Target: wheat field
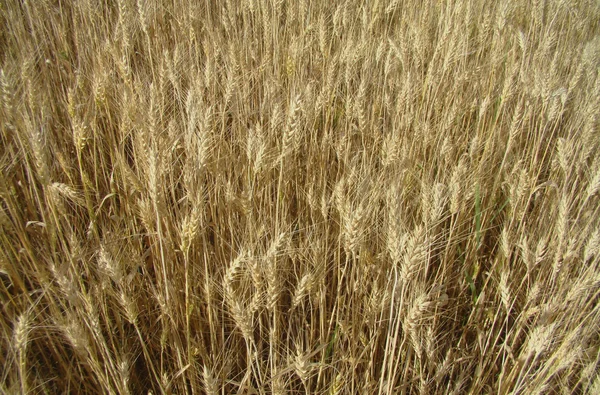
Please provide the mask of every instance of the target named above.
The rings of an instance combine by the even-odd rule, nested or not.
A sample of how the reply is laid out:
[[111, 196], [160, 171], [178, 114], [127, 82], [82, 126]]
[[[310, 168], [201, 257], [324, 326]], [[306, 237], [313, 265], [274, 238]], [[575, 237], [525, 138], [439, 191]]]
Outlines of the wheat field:
[[434, 1], [210, 0], [1, 0], [0, 5], [0, 297], [0, 393], [23, 394], [600, 394], [600, 2], [593, 0], [562, 1], [458, 0]]

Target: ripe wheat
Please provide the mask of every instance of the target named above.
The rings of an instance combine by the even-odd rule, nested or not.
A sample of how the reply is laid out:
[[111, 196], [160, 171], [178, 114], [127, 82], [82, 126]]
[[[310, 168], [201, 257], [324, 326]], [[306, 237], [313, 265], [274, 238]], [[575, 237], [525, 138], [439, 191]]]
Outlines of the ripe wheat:
[[0, 362], [0, 393], [228, 393], [408, 394], [417, 393], [598, 393], [600, 389], [600, 192], [600, 7], [596, 1], [432, 1], [398, 0], [362, 2], [239, 0], [214, 1], [124, 0], [113, 2], [39, 0], [0, 2], [0, 188]]

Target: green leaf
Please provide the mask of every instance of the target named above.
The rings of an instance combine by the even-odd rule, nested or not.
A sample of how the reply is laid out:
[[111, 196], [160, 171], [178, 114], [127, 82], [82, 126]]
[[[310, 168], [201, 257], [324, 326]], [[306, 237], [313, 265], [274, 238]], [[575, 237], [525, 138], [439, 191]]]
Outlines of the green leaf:
[[333, 354], [335, 344], [337, 337], [339, 326], [336, 325], [336, 327], [331, 335], [331, 337], [328, 345], [326, 351], [326, 360], [330, 360]]
[[481, 227], [482, 212], [481, 209], [481, 199], [480, 188], [479, 184], [476, 184], [475, 195], [475, 220], [476, 242], [476, 248], [479, 249], [481, 245], [482, 236]]

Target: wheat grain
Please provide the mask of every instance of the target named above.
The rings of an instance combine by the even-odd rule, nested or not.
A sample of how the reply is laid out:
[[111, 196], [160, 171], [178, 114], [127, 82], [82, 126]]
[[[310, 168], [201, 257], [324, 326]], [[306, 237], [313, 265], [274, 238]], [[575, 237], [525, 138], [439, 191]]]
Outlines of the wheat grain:
[[310, 292], [310, 288], [313, 282], [313, 277], [310, 272], [303, 276], [299, 282], [295, 292], [292, 304], [293, 307], [297, 307], [302, 301], [305, 296]]
[[219, 393], [219, 385], [217, 380], [214, 376], [209, 368], [205, 365], [203, 368], [203, 381], [205, 390], [207, 395], [215, 395]]

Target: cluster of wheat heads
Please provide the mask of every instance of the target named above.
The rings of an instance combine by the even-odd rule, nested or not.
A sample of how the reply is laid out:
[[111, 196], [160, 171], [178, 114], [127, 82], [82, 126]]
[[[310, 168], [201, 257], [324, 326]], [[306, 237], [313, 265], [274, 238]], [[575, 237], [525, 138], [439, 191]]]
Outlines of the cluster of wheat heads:
[[597, 1], [442, 1], [124, 0], [109, 2], [90, 0], [0, 1], [0, 128], [0, 297], [0, 391], [7, 393], [221, 394], [564, 393], [600, 393], [599, 363], [600, 281], [600, 8]]

